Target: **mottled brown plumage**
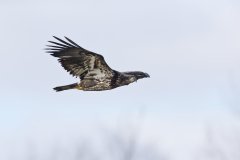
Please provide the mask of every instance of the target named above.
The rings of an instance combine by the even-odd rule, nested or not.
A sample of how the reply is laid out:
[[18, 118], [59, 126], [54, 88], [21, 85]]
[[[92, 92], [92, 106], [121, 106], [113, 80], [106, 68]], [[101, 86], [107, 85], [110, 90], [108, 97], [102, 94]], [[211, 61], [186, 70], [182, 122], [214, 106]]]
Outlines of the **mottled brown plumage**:
[[80, 77], [81, 82], [63, 86], [55, 87], [54, 90], [59, 91], [70, 89], [77, 89], [87, 91], [97, 91], [108, 90], [125, 85], [127, 85], [138, 80], [142, 78], [149, 77], [148, 73], [138, 72], [120, 72], [113, 70], [109, 67], [105, 61], [103, 56], [99, 54], [89, 51], [81, 47], [77, 44], [71, 40], [69, 38], [65, 37], [67, 41], [61, 39], [54, 36], [52, 36], [60, 42], [48, 41], [54, 45], [47, 45], [48, 47], [46, 49], [49, 54], [50, 52], [52, 56], [57, 57], [62, 66], [66, 70], [72, 75], [76, 77]]

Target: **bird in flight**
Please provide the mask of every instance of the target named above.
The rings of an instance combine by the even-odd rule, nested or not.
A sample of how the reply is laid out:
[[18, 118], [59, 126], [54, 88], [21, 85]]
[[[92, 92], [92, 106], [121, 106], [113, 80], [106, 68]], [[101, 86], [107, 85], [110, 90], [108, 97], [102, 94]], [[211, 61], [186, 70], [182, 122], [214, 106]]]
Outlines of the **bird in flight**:
[[51, 53], [52, 56], [57, 57], [63, 68], [69, 72], [72, 75], [80, 78], [80, 83], [75, 83], [68, 85], [60, 86], [53, 88], [56, 91], [61, 91], [71, 89], [76, 89], [86, 91], [100, 91], [113, 89], [122, 86], [127, 85], [136, 81], [143, 78], [150, 77], [149, 74], [143, 72], [137, 71], [125, 72], [121, 72], [111, 69], [105, 61], [103, 56], [99, 54], [92, 52], [81, 47], [70, 39], [65, 36], [65, 41], [57, 37], [53, 36], [58, 42], [48, 41], [52, 45], [47, 45], [47, 53]]

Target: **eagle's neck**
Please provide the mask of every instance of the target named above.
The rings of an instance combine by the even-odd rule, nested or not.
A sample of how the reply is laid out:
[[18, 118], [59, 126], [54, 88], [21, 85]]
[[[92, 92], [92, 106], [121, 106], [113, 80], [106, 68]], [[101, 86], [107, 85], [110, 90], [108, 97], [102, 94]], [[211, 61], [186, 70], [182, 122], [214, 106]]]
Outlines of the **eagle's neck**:
[[113, 77], [111, 81], [111, 87], [114, 88], [119, 87], [125, 85], [127, 85], [135, 81], [132, 76], [125, 74], [121, 72], [115, 71], [114, 69], [113, 73]]
[[120, 72], [113, 70], [113, 76], [110, 83], [111, 88], [115, 88], [120, 86], [117, 84], [117, 83], [120, 76]]

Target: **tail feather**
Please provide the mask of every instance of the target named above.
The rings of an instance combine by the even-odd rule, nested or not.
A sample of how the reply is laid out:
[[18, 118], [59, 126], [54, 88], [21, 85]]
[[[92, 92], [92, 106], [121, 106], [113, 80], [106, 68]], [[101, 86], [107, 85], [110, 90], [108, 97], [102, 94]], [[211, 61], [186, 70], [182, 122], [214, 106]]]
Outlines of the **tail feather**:
[[53, 89], [58, 92], [61, 91], [70, 89], [74, 89], [79, 85], [76, 83], [72, 84], [63, 86], [59, 86], [54, 88]]

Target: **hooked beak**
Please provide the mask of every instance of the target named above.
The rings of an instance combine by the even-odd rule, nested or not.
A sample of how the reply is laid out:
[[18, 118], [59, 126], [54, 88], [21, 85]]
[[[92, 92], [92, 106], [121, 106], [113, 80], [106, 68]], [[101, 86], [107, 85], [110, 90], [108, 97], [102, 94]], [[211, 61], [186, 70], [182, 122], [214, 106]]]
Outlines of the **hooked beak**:
[[150, 78], [150, 75], [147, 73], [145, 73], [145, 77]]

